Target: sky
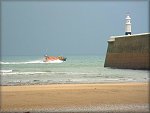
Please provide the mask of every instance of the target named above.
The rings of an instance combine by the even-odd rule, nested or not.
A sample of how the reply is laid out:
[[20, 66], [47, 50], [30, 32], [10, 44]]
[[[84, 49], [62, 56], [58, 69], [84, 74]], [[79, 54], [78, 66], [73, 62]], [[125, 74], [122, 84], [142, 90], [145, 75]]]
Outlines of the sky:
[[29, 1], [24, 0], [22, 1], [2, 1], [1, 4], [1, 56], [19, 56], [30, 55], [34, 56], [47, 54], [52, 56], [57, 55], [67, 56], [68, 55], [101, 55], [105, 56], [107, 49], [108, 44], [107, 40], [112, 36], [124, 35], [125, 31], [125, 18], [127, 13], [129, 12], [131, 17], [132, 29], [132, 34], [144, 33], [149, 32], [149, 23], [148, 0], [118, 1], [103, 1], [99, 0], [91, 1], [76, 0], [72, 1], [65, 0], [59, 1], [61, 0], [56, 1], [52, 0], [48, 1]]

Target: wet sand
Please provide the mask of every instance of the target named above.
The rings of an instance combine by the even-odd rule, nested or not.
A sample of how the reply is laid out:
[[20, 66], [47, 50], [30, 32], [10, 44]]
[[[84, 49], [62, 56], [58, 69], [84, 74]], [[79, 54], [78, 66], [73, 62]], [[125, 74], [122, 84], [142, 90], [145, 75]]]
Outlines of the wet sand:
[[43, 85], [39, 85], [17, 86], [0, 86], [1, 88], [1, 110], [4, 111], [36, 111], [49, 111], [53, 112], [56, 111], [61, 112], [82, 111], [84, 112], [89, 111], [133, 111], [148, 112], [149, 110], [149, 84], [147, 83], [105, 83], [101, 84], [63, 84]]

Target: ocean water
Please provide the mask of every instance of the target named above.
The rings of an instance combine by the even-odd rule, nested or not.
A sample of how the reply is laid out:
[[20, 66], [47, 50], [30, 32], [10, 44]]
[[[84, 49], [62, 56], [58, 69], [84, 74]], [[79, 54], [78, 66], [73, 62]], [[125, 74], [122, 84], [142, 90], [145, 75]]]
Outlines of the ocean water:
[[1, 66], [0, 75], [1, 73], [1, 85], [21, 85], [42, 84], [61, 84], [65, 83], [69, 84], [74, 83], [106, 83], [113, 82], [117, 83], [122, 82], [148, 82], [149, 80], [149, 72], [146, 70], [138, 70], [124, 69], [120, 69], [104, 68], [105, 56], [65, 56], [67, 57], [67, 61], [63, 62], [62, 61], [58, 61], [46, 63], [43, 62], [43, 56], [10, 56], [8, 57], [2, 57], [0, 62]]

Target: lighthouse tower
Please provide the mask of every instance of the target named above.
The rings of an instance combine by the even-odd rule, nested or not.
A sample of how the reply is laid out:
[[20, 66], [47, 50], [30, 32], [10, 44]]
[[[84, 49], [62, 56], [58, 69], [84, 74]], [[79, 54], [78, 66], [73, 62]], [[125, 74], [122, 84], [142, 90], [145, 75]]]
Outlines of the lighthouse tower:
[[125, 20], [126, 18], [125, 29], [125, 35], [131, 35], [131, 19], [128, 13], [126, 17]]

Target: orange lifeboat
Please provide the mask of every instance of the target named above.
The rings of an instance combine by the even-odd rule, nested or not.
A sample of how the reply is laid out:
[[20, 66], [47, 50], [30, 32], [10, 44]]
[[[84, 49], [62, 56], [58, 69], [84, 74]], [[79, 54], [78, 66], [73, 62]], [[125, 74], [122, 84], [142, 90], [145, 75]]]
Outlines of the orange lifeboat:
[[56, 56], [58, 57], [53, 56], [49, 56], [45, 55], [44, 58], [43, 62], [44, 61], [45, 62], [53, 61], [57, 60], [66, 61], [66, 58], [65, 58], [61, 56]]

